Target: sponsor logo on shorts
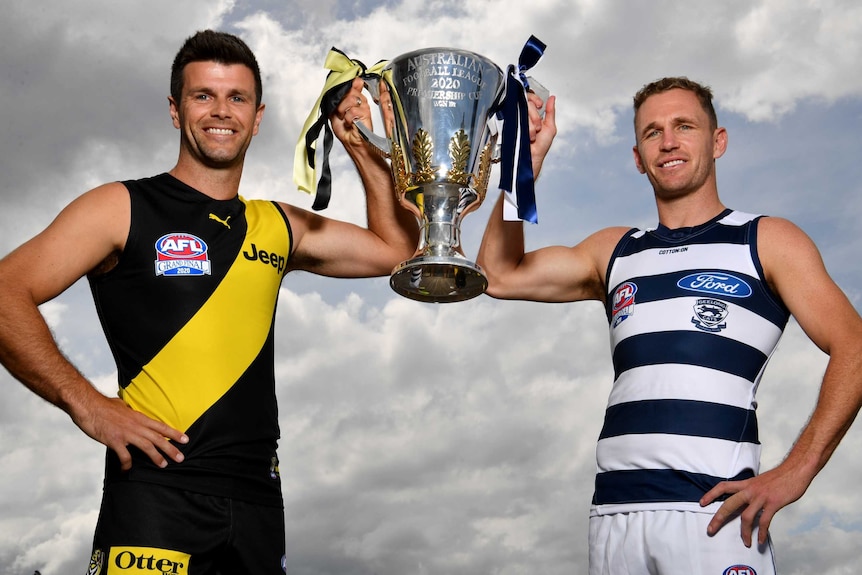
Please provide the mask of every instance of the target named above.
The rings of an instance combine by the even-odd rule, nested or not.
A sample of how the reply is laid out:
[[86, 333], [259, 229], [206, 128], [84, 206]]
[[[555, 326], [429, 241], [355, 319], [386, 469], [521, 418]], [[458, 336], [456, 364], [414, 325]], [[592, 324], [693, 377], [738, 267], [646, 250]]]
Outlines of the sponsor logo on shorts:
[[729, 567], [723, 571], [722, 575], [757, 575], [755, 570], [752, 567], [744, 565], [736, 565]]
[[208, 246], [203, 240], [191, 234], [178, 232], [164, 235], [156, 241], [155, 246], [156, 253], [155, 270], [156, 276], [180, 277], [211, 275], [211, 263], [208, 257]]
[[677, 282], [677, 286], [683, 289], [692, 291], [720, 296], [743, 298], [751, 296], [752, 292], [752, 288], [742, 279], [731, 274], [720, 272], [700, 272], [702, 273], [691, 274], [681, 279]]
[[104, 562], [104, 552], [100, 549], [94, 549], [87, 570], [86, 575], [98, 575], [101, 573]]
[[616, 326], [633, 314], [635, 301], [635, 294], [637, 290], [636, 284], [629, 282], [625, 282], [616, 289], [613, 296], [612, 305], [612, 328]]
[[157, 548], [145, 547], [111, 547], [109, 552], [106, 575], [187, 575], [190, 555], [182, 552]]

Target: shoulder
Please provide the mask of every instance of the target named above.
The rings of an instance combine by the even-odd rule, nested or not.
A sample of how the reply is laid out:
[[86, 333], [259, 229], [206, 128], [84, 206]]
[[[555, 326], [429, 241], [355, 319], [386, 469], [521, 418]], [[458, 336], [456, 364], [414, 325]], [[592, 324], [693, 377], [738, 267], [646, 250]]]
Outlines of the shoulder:
[[592, 234], [585, 239], [579, 245], [587, 248], [597, 261], [601, 264], [601, 268], [607, 267], [606, 266], [617, 247], [624, 238], [637, 230], [637, 228], [631, 227], [614, 226], [602, 229]]
[[779, 294], [786, 283], [796, 282], [801, 278], [817, 277], [826, 273], [820, 253], [814, 242], [799, 226], [788, 220], [777, 217], [763, 217], [758, 221], [757, 236], [757, 250], [766, 280]]
[[788, 256], [799, 250], [816, 251], [816, 247], [811, 239], [799, 226], [784, 218], [765, 216], [758, 219], [757, 230], [757, 247], [761, 257], [766, 256], [778, 257], [783, 255]]
[[100, 226], [93, 229], [93, 233], [106, 232], [124, 224], [128, 227], [130, 208], [130, 199], [129, 190], [121, 182], [112, 182], [92, 189], [79, 196], [63, 209], [55, 222], [62, 222], [68, 219], [91, 226]]

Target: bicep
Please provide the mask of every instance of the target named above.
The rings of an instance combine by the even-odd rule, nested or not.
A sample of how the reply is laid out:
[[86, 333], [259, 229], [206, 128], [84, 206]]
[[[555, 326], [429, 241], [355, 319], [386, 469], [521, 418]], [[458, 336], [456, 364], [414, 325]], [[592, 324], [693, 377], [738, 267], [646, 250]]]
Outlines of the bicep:
[[33, 299], [39, 305], [57, 296], [100, 263], [113, 252], [122, 249], [128, 231], [130, 207], [126, 189], [122, 184], [116, 183], [97, 188], [81, 196], [65, 207], [47, 228], [4, 258], [0, 264], [0, 276]]
[[845, 337], [858, 338], [862, 332], [862, 321], [842, 290], [828, 274], [818, 249], [810, 238], [796, 226], [785, 220], [766, 218], [761, 222], [761, 229], [759, 233], [758, 248], [768, 282], [784, 303], [807, 335], [823, 352], [830, 353], [835, 342]]
[[575, 246], [550, 246], [526, 253], [516, 267], [503, 274], [493, 282], [495, 287], [488, 294], [503, 299], [522, 299], [551, 302], [568, 302], [588, 300], [605, 301], [605, 275], [613, 249], [627, 228], [607, 228], [591, 235]]
[[326, 218], [305, 210], [282, 204], [281, 206], [289, 218], [293, 232], [294, 247], [291, 256], [290, 268], [307, 271], [325, 276], [350, 278], [371, 277], [386, 275], [397, 265], [404, 254], [398, 253], [378, 236], [367, 229], [348, 222]]

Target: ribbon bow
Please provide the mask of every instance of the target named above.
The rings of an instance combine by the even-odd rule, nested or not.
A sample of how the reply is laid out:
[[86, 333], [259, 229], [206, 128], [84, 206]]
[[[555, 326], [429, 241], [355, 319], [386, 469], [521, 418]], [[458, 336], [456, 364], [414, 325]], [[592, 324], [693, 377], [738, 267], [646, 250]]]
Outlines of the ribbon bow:
[[[329, 155], [333, 142], [333, 136], [329, 123], [329, 118], [340, 102], [350, 89], [352, 81], [358, 77], [377, 77], [387, 62], [381, 61], [368, 70], [361, 61], [352, 59], [339, 50], [333, 47], [327, 55], [324, 67], [329, 70], [324, 86], [318, 99], [305, 122], [296, 145], [294, 163], [294, 181], [300, 190], [316, 195], [312, 208], [317, 211], [327, 208], [331, 194], [331, 173], [329, 165]], [[322, 129], [324, 133], [324, 144], [320, 179], [318, 184], [315, 165], [316, 145]]]
[[537, 224], [537, 214], [535, 201], [534, 178], [530, 153], [527, 100], [526, 95], [529, 85], [525, 72], [537, 64], [544, 52], [546, 45], [532, 35], [523, 48], [517, 66], [511, 65], [507, 68], [506, 90], [501, 110], [503, 120], [501, 150], [501, 174], [499, 187], [506, 192], [508, 200], [517, 207], [517, 218]]

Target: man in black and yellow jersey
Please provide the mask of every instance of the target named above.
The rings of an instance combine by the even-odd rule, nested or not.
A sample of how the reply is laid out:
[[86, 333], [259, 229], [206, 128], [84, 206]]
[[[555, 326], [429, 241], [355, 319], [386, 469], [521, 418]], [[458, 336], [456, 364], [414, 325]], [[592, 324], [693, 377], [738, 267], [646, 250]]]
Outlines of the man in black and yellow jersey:
[[[245, 154], [263, 119], [261, 75], [254, 55], [242, 40], [224, 32], [202, 31], [189, 38], [176, 56], [171, 75], [170, 116], [181, 136], [177, 164], [168, 172], [141, 180], [109, 183], [86, 192], [67, 206], [45, 230], [0, 261], [0, 359], [9, 371], [34, 392], [64, 410], [87, 435], [107, 446], [106, 478], [89, 573], [267, 574], [284, 573], [284, 517], [276, 450], [279, 433], [274, 385], [274, 316], [280, 283], [287, 272], [300, 269], [337, 278], [387, 275], [397, 263], [411, 256], [417, 243], [417, 225], [410, 213], [396, 205], [389, 168], [363, 141], [352, 123], [358, 117], [370, 122], [370, 108], [357, 78], [330, 117], [333, 132], [357, 164], [367, 195], [368, 228], [337, 221], [279, 202], [247, 200], [238, 195]], [[118, 368], [119, 398], [105, 397], [60, 353], [37, 306], [57, 296], [84, 275], [89, 279], [98, 314]]]

